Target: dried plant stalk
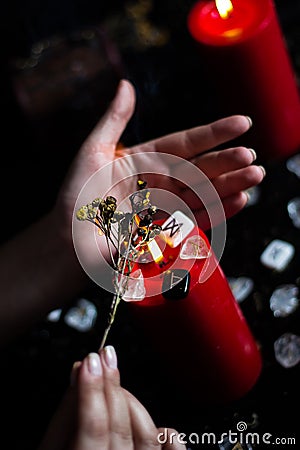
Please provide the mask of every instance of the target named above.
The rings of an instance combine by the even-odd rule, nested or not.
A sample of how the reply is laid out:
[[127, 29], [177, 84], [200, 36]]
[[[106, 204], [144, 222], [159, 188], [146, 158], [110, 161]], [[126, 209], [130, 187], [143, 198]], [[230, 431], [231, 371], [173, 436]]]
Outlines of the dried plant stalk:
[[[131, 208], [131, 212], [124, 212], [117, 210], [117, 200], [111, 196], [107, 196], [106, 199], [96, 198], [90, 203], [81, 207], [77, 212], [77, 219], [83, 221], [88, 221], [93, 223], [105, 237], [111, 261], [111, 265], [115, 273], [113, 282], [115, 291], [110, 307], [107, 324], [101, 341], [100, 350], [106, 345], [107, 338], [115, 319], [118, 306], [126, 293], [131, 273], [137, 260], [149, 242], [157, 236], [161, 230], [160, 226], [153, 223], [153, 217], [157, 210], [155, 206], [150, 204], [150, 193], [146, 186], [146, 182], [138, 179], [138, 191], [134, 193], [130, 196]], [[117, 233], [114, 231], [117, 226]]]

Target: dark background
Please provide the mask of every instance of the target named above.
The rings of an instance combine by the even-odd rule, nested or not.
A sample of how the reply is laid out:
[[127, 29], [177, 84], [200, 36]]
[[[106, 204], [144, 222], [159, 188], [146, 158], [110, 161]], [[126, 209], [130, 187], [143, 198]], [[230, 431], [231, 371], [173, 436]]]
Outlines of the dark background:
[[[1, 7], [1, 91], [2, 117], [1, 121], [2, 161], [1, 188], [3, 203], [11, 203], [13, 195], [19, 200], [17, 218], [1, 221], [1, 240], [5, 241], [51, 208], [66, 170], [81, 143], [105, 110], [114, 93], [118, 80], [124, 75], [134, 83], [137, 94], [136, 111], [122, 139], [128, 145], [219, 118], [218, 103], [213, 90], [204, 88], [201, 82], [204, 70], [197, 56], [197, 50], [186, 28], [186, 17], [194, 2], [185, 0], [137, 2], [115, 1], [53, 1], [11, 1]], [[259, 154], [258, 161], [264, 163], [268, 175], [261, 185], [259, 201], [228, 221], [228, 237], [221, 263], [227, 276], [250, 276], [254, 281], [254, 290], [241, 307], [262, 350], [263, 360], [262, 375], [253, 390], [242, 399], [229, 405], [208, 407], [182, 396], [172, 385], [154, 351], [130, 317], [126, 305], [122, 304], [109, 340], [117, 349], [123, 384], [145, 404], [158, 426], [171, 426], [183, 432], [227, 432], [240, 420], [246, 421], [253, 431], [295, 438], [298, 427], [297, 407], [299, 395], [299, 365], [290, 369], [282, 368], [274, 358], [273, 346], [275, 339], [285, 332], [299, 333], [299, 311], [284, 319], [274, 318], [268, 304], [272, 291], [282, 283], [299, 283], [299, 230], [292, 225], [287, 213], [287, 202], [299, 193], [300, 180], [286, 169], [286, 160], [267, 160]], [[90, 332], [81, 333], [67, 326], [62, 319], [59, 323], [40, 322], [1, 353], [2, 412], [5, 417], [2, 423], [0, 449], [35, 449], [47, 423], [68, 383], [71, 364], [97, 348], [103, 319], [110, 297], [92, 284], [82, 295], [96, 304], [99, 312], [99, 320]], [[292, 0], [278, 0], [275, 4], [296, 75], [300, 75], [300, 4]], [[288, 269], [279, 275], [260, 266], [259, 257], [268, 242], [275, 238], [284, 239], [296, 246], [296, 255]], [[84, 48], [80, 67], [75, 64], [72, 58], [78, 47]], [[26, 95], [30, 97], [32, 103], [23, 103]]]

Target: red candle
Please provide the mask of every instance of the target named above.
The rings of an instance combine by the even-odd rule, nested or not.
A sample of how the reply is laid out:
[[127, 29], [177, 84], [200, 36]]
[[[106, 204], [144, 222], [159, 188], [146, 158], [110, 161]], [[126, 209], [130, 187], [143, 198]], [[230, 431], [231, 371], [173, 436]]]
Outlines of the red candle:
[[[272, 0], [233, 0], [229, 2], [225, 0], [214, 1], [210, 0], [204, 0], [196, 3], [188, 15], [188, 30], [197, 43], [200, 51], [200, 61], [203, 67], [203, 71], [207, 70], [207, 81], [212, 82], [218, 96], [220, 111], [223, 115], [238, 114], [248, 114], [253, 120], [254, 126], [249, 135], [249, 145], [255, 146], [261, 156], [270, 159], [285, 157], [297, 151], [300, 146], [300, 100], [298, 87], [291, 60], [288, 53]], [[215, 4], [227, 6], [223, 3], [228, 3], [227, 12], [222, 18]]]
[[[144, 300], [130, 303], [135, 319], [152, 343], [155, 350], [160, 354], [168, 372], [183, 393], [191, 396], [194, 401], [221, 403], [231, 401], [241, 397], [251, 389], [259, 377], [262, 363], [257, 344], [235, 299], [225, 276], [212, 250], [205, 234], [198, 227], [194, 227], [175, 248], [160, 240], [159, 244], [163, 251], [163, 260], [158, 257], [158, 261], [138, 265], [143, 273], [146, 293]], [[185, 259], [186, 245], [195, 250], [195, 257]], [[202, 259], [195, 258], [201, 251]], [[174, 283], [173, 289], [167, 289]], [[204, 271], [205, 266], [209, 272]], [[175, 284], [180, 279], [180, 283]]]

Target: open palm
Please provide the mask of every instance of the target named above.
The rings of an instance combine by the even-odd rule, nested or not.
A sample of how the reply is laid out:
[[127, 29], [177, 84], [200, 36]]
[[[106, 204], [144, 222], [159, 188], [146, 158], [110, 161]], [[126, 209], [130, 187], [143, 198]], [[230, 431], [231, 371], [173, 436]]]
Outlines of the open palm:
[[[255, 152], [245, 147], [238, 147], [221, 150], [214, 150], [215, 147], [230, 141], [246, 132], [252, 126], [248, 118], [241, 115], [231, 116], [209, 124], [174, 133], [128, 148], [123, 148], [118, 145], [123, 132], [134, 111], [135, 105], [135, 90], [128, 80], [121, 80], [115, 97], [107, 111], [84, 142], [72, 165], [59, 194], [57, 205], [67, 222], [67, 229], [71, 223], [76, 201], [86, 182], [98, 172], [99, 176], [95, 178], [95, 183], [91, 183], [85, 198], [89, 201], [96, 197], [106, 195], [108, 191], [119, 199], [136, 190], [136, 182], [138, 173], [148, 181], [148, 187], [171, 191], [182, 199], [191, 209], [200, 227], [205, 230], [212, 226], [207, 209], [213, 210], [216, 201], [222, 202], [223, 216], [229, 218], [243, 208], [247, 201], [245, 190], [261, 182], [264, 176], [264, 168], [252, 164], [255, 158]], [[194, 188], [206, 190], [208, 183], [215, 194], [215, 199], [211, 195], [205, 204], [190, 188]], [[184, 177], [183, 175], [192, 165], [197, 170]], [[181, 180], [189, 180], [188, 186]]]

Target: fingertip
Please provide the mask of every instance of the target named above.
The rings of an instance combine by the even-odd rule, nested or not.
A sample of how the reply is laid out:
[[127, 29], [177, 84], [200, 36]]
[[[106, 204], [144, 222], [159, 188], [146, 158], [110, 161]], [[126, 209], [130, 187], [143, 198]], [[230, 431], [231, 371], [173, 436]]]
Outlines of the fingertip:
[[220, 142], [225, 142], [229, 140], [233, 139], [245, 133], [249, 130], [252, 125], [252, 120], [248, 116], [242, 115], [232, 115], [218, 120], [212, 124], [212, 128], [215, 136], [217, 136]]
[[253, 122], [251, 118], [249, 116], [245, 115], [237, 115], [231, 117], [235, 120], [237, 129], [239, 129], [241, 133], [243, 133], [247, 131], [253, 126]]
[[77, 369], [77, 372], [76, 381], [78, 380], [80, 383], [80, 380], [84, 382], [93, 380], [96, 376], [98, 378], [102, 376], [103, 372], [102, 364], [98, 353], [94, 352], [90, 352], [84, 359], [81, 364]]
[[237, 129], [242, 130], [244, 130], [241, 132], [245, 132], [247, 131], [253, 126], [253, 122], [250, 116], [244, 115], [234, 115], [230, 117], [229, 117], [234, 123]]
[[135, 94], [135, 89], [133, 85], [129, 80], [125, 78], [121, 78], [119, 82], [119, 83], [118, 89], [127, 89], [129, 93]]
[[247, 116], [243, 116], [247, 119], [249, 126], [250, 129], [253, 125], [253, 122], [251, 118], [252, 117]]
[[261, 166], [258, 166], [262, 172], [263, 176], [264, 179], [266, 175], [266, 168], [265, 170], [264, 166], [260, 165]]
[[241, 208], [245, 207], [249, 201], [250, 200], [250, 196], [248, 192], [247, 191], [243, 191], [242, 193], [241, 191]]
[[114, 100], [114, 105], [117, 109], [119, 114], [122, 114], [124, 111], [127, 115], [130, 110], [130, 115], [135, 107], [135, 90], [133, 85], [128, 79], [122, 78], [119, 83], [116, 94]]
[[248, 167], [248, 171], [249, 181], [253, 186], [259, 184], [263, 181], [266, 176], [266, 171], [264, 167], [265, 166], [257, 165], [253, 165]]
[[129, 80], [125, 79], [121, 79], [118, 86], [115, 94], [106, 112], [96, 125], [91, 133], [88, 137], [85, 142], [84, 148], [89, 150], [95, 148], [100, 150], [98, 151], [105, 151], [106, 148], [111, 153], [111, 146], [115, 147], [118, 143], [123, 132], [134, 112], [135, 104], [135, 91], [133, 86]]
[[253, 159], [252, 160], [253, 163], [257, 158], [257, 155], [254, 149], [252, 148], [248, 148], [248, 150], [252, 156]]
[[91, 376], [101, 376], [103, 372], [102, 365], [100, 358], [98, 353], [96, 353], [92, 352], [91, 354], [90, 352], [85, 360], [88, 370]]
[[249, 201], [249, 196], [246, 190], [245, 190], [232, 195], [228, 197], [223, 200], [223, 205], [226, 217], [228, 219], [240, 212], [246, 206], [248, 201]]
[[112, 345], [108, 345], [106, 346], [100, 350], [100, 357], [104, 364], [105, 364], [111, 369], [116, 369], [118, 368], [118, 364], [117, 355], [115, 349]]

